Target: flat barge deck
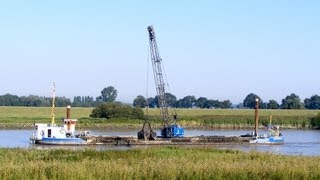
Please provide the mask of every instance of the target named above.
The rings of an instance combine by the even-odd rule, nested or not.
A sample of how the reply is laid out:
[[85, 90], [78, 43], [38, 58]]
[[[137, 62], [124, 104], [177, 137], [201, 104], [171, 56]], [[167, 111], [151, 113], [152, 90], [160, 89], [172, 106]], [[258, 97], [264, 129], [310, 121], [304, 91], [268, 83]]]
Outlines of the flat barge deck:
[[[84, 137], [80, 137], [86, 142], [77, 144], [73, 143], [72, 144], [64, 143], [59, 145], [105, 145], [124, 146], [128, 146], [151, 145], [206, 145], [227, 144], [245, 144], [250, 142], [250, 140], [253, 140], [253, 137], [228, 136], [196, 136], [190, 137], [168, 138], [162, 138], [160, 137], [155, 140], [138, 140], [138, 138], [133, 136], [88, 136]], [[50, 145], [47, 141], [45, 144]], [[36, 144], [42, 144], [41, 142]], [[53, 144], [56, 145], [58, 144]]]

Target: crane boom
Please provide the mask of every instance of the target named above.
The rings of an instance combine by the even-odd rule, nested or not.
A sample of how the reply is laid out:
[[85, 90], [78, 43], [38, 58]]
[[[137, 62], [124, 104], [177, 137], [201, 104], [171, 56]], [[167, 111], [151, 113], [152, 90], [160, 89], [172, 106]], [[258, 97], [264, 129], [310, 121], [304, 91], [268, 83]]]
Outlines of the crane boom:
[[165, 82], [163, 77], [162, 64], [162, 60], [160, 57], [157, 45], [156, 38], [154, 30], [152, 26], [148, 26], [149, 37], [150, 47], [151, 58], [152, 64], [155, 83], [158, 99], [161, 117], [163, 121], [163, 127], [161, 130], [161, 137], [167, 138], [178, 137], [182, 137], [184, 134], [184, 129], [176, 124], [176, 119], [177, 115], [175, 114], [173, 119], [175, 123], [172, 123], [172, 118], [169, 117], [167, 99], [166, 100]]
[[163, 76], [162, 67], [161, 61], [162, 61], [161, 57], [160, 57], [157, 45], [156, 38], [154, 30], [152, 26], [148, 26], [149, 37], [150, 47], [151, 58], [155, 83], [155, 85], [158, 97], [159, 106], [161, 114], [161, 119], [162, 119], [164, 123], [164, 127], [168, 127], [170, 124], [167, 102], [165, 94], [166, 94], [165, 88], [165, 84]]

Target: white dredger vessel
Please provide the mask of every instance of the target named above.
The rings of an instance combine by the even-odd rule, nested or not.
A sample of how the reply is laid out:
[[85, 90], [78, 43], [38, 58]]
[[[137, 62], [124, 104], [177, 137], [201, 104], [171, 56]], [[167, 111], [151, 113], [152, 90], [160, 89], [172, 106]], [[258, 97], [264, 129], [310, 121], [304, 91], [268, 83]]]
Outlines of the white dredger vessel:
[[53, 83], [53, 89], [52, 110], [52, 120], [51, 124], [40, 123], [36, 123], [35, 126], [35, 130], [31, 138], [30, 139], [32, 143], [37, 144], [58, 145], [62, 145], [83, 144], [87, 144], [87, 141], [81, 137], [89, 136], [89, 132], [85, 131], [79, 134], [76, 134], [75, 128], [77, 120], [78, 119], [71, 119], [70, 116], [70, 106], [67, 107], [67, 116], [66, 118], [62, 120], [63, 125], [62, 123], [61, 125], [55, 124], [55, 116], [54, 112], [55, 108], [55, 83]]

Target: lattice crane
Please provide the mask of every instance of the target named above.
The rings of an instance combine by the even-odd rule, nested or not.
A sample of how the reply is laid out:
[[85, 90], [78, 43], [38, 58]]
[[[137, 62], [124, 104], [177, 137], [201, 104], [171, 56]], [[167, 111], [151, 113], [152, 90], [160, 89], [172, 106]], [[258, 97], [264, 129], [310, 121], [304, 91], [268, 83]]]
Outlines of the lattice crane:
[[[175, 113], [172, 119], [169, 117], [168, 106], [166, 98], [165, 83], [163, 76], [162, 65], [162, 60], [160, 57], [156, 40], [156, 38], [154, 30], [152, 26], [148, 26], [149, 37], [150, 49], [153, 72], [155, 83], [156, 90], [159, 104], [161, 118], [163, 121], [163, 127], [161, 130], [161, 137], [167, 138], [176, 137], [180, 137], [184, 135], [184, 129], [176, 124], [176, 119], [177, 115]], [[146, 122], [145, 123], [143, 128], [145, 128]], [[149, 125], [151, 130], [152, 130], [150, 124]], [[139, 138], [139, 134], [138, 132], [138, 136]]]

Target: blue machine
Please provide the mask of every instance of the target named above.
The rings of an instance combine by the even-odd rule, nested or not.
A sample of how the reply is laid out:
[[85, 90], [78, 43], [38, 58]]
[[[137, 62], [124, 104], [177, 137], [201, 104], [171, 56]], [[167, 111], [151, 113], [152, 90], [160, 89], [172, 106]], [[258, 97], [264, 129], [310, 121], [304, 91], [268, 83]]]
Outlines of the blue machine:
[[176, 125], [171, 125], [167, 127], [164, 127], [161, 131], [161, 136], [165, 138], [178, 137], [183, 137], [184, 135], [184, 128], [180, 127], [182, 126]]

